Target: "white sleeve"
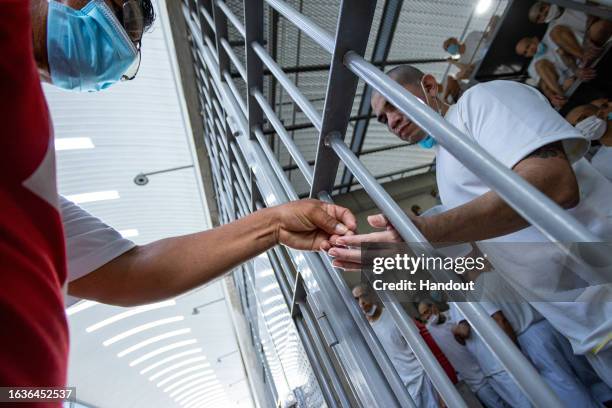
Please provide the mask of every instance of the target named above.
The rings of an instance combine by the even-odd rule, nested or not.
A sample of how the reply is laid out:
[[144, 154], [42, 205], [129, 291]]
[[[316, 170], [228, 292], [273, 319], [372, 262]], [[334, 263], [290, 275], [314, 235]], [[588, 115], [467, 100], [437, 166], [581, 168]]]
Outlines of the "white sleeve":
[[554, 110], [543, 95], [530, 86], [510, 81], [491, 81], [473, 87], [464, 94], [458, 103], [459, 113], [468, 131], [477, 143], [507, 167], [511, 168], [531, 153], [544, 145], [563, 140], [563, 145], [570, 161], [574, 162], [583, 156], [589, 145], [583, 135]]
[[104, 223], [64, 197], [60, 195], [60, 207], [65, 236], [68, 270], [68, 282], [75, 280], [88, 274], [134, 247], [135, 243], [122, 237], [119, 232]]

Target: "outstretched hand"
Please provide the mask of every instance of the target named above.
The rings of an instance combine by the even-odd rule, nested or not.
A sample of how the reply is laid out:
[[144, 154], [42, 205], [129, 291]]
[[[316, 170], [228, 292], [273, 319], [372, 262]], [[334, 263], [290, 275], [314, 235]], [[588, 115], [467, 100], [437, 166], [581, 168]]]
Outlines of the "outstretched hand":
[[327, 251], [330, 256], [334, 258], [332, 266], [351, 271], [356, 271], [361, 269], [361, 252], [360, 245], [363, 243], [382, 242], [393, 243], [403, 242], [402, 238], [389, 222], [385, 216], [381, 214], [368, 216], [368, 223], [375, 228], [380, 228], [385, 230], [366, 234], [338, 236], [334, 234], [330, 239], [321, 249]]
[[324, 247], [329, 247], [329, 240], [331, 236], [343, 237], [353, 233], [356, 228], [356, 219], [349, 209], [336, 205], [312, 199], [306, 199], [288, 203], [274, 208], [277, 212], [276, 242], [280, 243], [296, 249], [307, 250], [318, 250]]

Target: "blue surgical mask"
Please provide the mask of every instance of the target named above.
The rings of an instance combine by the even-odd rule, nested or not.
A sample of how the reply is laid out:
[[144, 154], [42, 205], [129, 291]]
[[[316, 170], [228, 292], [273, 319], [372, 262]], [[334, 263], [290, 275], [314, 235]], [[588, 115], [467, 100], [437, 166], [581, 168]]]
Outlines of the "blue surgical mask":
[[452, 55], [458, 55], [460, 52], [460, 48], [458, 44], [452, 43], [454, 44], [450, 44], [446, 49], [447, 52]]
[[542, 42], [539, 42], [536, 53], [535, 52], [534, 58], [540, 57], [544, 55], [547, 51], [547, 45]]
[[612, 112], [609, 112], [607, 115], [607, 120], [612, 120]]
[[121, 79], [128, 69], [137, 60], [138, 51], [113, 13], [103, 0], [92, 0], [80, 10], [75, 10], [56, 1], [51, 0], [48, 6], [47, 33], [47, 43], [49, 66], [52, 83], [61, 88], [79, 91], [98, 91], [107, 88]]
[[418, 142], [419, 146], [420, 146], [426, 149], [430, 149], [434, 147], [437, 143], [436, 141], [431, 135], [427, 134], [425, 138]]

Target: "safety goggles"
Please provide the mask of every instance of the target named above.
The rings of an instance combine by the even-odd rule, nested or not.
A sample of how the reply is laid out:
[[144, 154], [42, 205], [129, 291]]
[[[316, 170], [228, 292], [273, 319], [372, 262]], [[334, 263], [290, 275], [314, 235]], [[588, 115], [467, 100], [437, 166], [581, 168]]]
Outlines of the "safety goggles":
[[133, 64], [127, 70], [122, 79], [125, 80], [133, 80], [139, 70], [141, 59], [141, 44], [144, 28], [144, 19], [142, 9], [139, 0], [126, 0], [123, 4], [119, 18], [126, 33], [137, 49], [137, 58]]

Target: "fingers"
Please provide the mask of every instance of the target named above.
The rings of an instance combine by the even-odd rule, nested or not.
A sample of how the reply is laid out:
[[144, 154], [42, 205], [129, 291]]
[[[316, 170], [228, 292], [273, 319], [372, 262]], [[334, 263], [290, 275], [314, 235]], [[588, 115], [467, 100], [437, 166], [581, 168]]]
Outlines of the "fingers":
[[328, 213], [339, 221], [345, 226], [347, 227], [349, 231], [353, 231], [357, 228], [357, 224], [356, 219], [352, 212], [347, 208], [332, 204], [326, 204], [326, 209]]
[[346, 225], [337, 218], [331, 215], [321, 207], [316, 207], [309, 215], [310, 221], [318, 228], [322, 230], [331, 235], [334, 234], [343, 235], [347, 233], [349, 229]]
[[363, 243], [380, 242], [397, 242], [397, 235], [394, 230], [388, 230], [366, 234], [350, 235], [340, 237], [332, 241], [335, 245], [348, 246], [353, 246], [357, 247]]
[[372, 215], [367, 218], [369, 224], [373, 227], [378, 228], [382, 228], [386, 227], [390, 224], [389, 223], [386, 217], [382, 214], [375, 214], [377, 215]]
[[361, 264], [349, 262], [346, 262], [335, 260], [332, 262], [332, 266], [336, 268], [342, 269], [345, 271], [353, 272], [357, 272], [361, 271]]
[[342, 262], [346, 262], [361, 263], [361, 249], [351, 249], [334, 247], [329, 250], [328, 254], [336, 260]]

